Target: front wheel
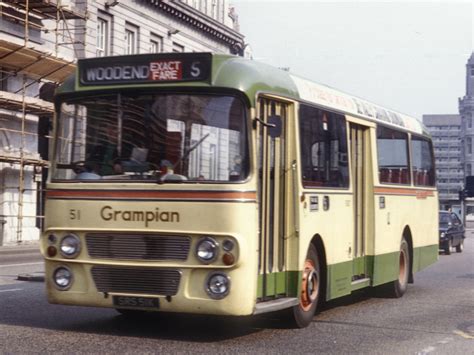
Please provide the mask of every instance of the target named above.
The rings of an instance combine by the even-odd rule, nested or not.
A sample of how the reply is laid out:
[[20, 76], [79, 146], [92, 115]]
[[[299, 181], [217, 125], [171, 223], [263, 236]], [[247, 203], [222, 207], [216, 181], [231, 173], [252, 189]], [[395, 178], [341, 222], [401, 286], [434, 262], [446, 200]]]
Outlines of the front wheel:
[[317, 251], [314, 245], [311, 244], [307, 254], [302, 275], [301, 284], [301, 288], [299, 300], [299, 304], [295, 306], [290, 310], [291, 324], [293, 327], [302, 328], [306, 327], [310, 324], [314, 317], [316, 310], [321, 299], [322, 283], [320, 262]]
[[462, 238], [460, 242], [456, 247], [456, 251], [457, 253], [461, 253], [464, 249], [463, 242], [464, 244], [464, 238]]

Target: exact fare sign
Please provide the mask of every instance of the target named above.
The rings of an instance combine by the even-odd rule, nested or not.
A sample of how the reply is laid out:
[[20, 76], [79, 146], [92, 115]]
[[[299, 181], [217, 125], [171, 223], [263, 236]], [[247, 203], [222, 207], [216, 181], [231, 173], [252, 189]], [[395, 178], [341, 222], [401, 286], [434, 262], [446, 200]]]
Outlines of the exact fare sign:
[[[178, 80], [182, 80], [183, 68], [181, 61], [157, 61], [150, 63], [150, 79], [155, 81], [172, 80], [170, 81]], [[196, 75], [200, 74], [199, 73], [199, 69], [196, 65], [195, 68]]]
[[179, 54], [143, 55], [99, 58], [79, 60], [78, 64], [79, 82], [80, 86], [114, 85], [121, 84], [134, 84], [164, 82], [191, 81], [202, 81], [210, 79], [211, 59], [211, 55], [206, 53], [198, 54], [190, 53], [188, 54]]

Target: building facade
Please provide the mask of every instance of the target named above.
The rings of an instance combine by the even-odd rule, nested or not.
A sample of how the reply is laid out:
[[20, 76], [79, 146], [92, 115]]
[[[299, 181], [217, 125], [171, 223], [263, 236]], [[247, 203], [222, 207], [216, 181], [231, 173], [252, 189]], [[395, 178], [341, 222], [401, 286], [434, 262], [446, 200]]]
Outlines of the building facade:
[[75, 63], [78, 58], [101, 56], [167, 52], [215, 52], [242, 55], [246, 52], [244, 37], [239, 31], [238, 16], [228, 0], [29, 0], [2, 0], [0, 4], [0, 238], [0, 245], [38, 239], [42, 221], [42, 182], [45, 178], [48, 162], [48, 138], [53, 110], [52, 99], [55, 87], [75, 70]]
[[466, 92], [465, 96], [459, 99], [459, 113], [461, 117], [461, 137], [463, 149], [462, 150], [462, 159], [464, 167], [464, 176], [470, 176], [474, 175], [474, 155], [473, 151], [474, 139], [474, 121], [473, 123], [474, 115], [474, 54], [473, 52], [466, 65]]
[[437, 175], [437, 185], [439, 193], [440, 204], [442, 208], [448, 208], [459, 203], [458, 191], [462, 188], [464, 179], [462, 156], [461, 125], [461, 116], [454, 114], [437, 114], [435, 115], [423, 115], [423, 121], [432, 135], [433, 141]]

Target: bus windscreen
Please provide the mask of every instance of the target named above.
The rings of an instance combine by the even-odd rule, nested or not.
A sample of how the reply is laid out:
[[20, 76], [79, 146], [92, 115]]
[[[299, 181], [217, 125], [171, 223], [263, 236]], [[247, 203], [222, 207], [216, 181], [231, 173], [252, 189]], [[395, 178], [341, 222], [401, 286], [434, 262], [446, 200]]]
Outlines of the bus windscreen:
[[95, 180], [120, 180], [178, 182], [225, 182], [242, 181], [247, 177], [249, 164], [245, 107], [241, 100], [232, 96], [165, 94], [154, 95], [146, 94], [141, 95], [118, 93], [111, 95], [89, 96], [64, 100], [61, 105], [58, 135], [52, 180], [62, 181]]

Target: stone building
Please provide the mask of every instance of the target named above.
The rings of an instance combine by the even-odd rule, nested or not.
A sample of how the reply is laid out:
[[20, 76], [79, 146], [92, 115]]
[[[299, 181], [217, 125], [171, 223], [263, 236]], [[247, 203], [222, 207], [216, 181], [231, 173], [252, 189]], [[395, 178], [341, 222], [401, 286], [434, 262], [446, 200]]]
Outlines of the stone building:
[[0, 245], [38, 239], [42, 221], [42, 187], [48, 162], [48, 137], [53, 109], [52, 99], [54, 88], [75, 70], [75, 63], [78, 58], [130, 54], [169, 52], [215, 52], [244, 55], [247, 48], [244, 42], [244, 37], [239, 31], [238, 16], [228, 0], [16, 0], [2, 0], [0, 4]]
[[474, 126], [473, 122], [474, 116], [474, 54], [473, 52], [466, 65], [466, 92], [465, 96], [459, 99], [459, 113], [461, 117], [461, 127], [462, 155], [462, 160], [464, 168], [464, 176], [470, 176], [474, 175], [474, 154], [473, 150], [474, 140]]

